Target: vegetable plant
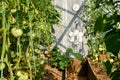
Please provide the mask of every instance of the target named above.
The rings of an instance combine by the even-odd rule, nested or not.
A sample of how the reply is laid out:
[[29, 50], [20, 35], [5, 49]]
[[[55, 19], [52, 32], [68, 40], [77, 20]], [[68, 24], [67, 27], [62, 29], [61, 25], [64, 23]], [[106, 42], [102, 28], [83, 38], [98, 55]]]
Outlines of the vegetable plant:
[[79, 53], [74, 53], [75, 58], [80, 60], [84, 60], [83, 56]]
[[68, 57], [70, 56], [63, 55], [60, 51], [58, 47], [56, 47], [52, 50], [51, 55], [51, 65], [54, 67], [58, 68], [60, 70], [65, 70], [66, 69], [68, 64], [71, 60], [73, 58]]
[[79, 53], [75, 53], [72, 48], [67, 48], [65, 54], [66, 55], [70, 57], [71, 57], [71, 55], [72, 53], [75, 59], [83, 60], [84, 59], [82, 55], [78, 52]]
[[[89, 53], [92, 53], [89, 55], [93, 55], [91, 57], [97, 54], [98, 55], [108, 53], [113, 53], [109, 56], [113, 55], [115, 56], [114, 60], [111, 64], [109, 59], [107, 62], [106, 60], [105, 64], [107, 71], [107, 72], [111, 77], [112, 80], [116, 80], [119, 79], [119, 75], [118, 77], [119, 71], [120, 69], [118, 65], [119, 65], [119, 60], [120, 40], [120, 22], [120, 9], [119, 11], [120, 5], [120, 1], [118, 0], [88, 0], [84, 8], [83, 15], [83, 20], [85, 24], [86, 31], [86, 35], [88, 39], [88, 45], [90, 48]], [[102, 45], [103, 47], [99, 46]], [[110, 58], [112, 58], [111, 56]], [[118, 79], [115, 79], [116, 78]]]
[[59, 21], [60, 15], [57, 11], [52, 4], [52, 0], [9, 0], [0, 0], [0, 50], [1, 54], [0, 63], [0, 70], [1, 68], [0, 75], [0, 79], [19, 80], [23, 79], [24, 80], [29, 80], [27, 79], [33, 80], [37, 79], [42, 78], [42, 76], [44, 68], [42, 63], [43, 59], [43, 55], [42, 54], [39, 46], [41, 45], [45, 47], [46, 47], [53, 42], [52, 33], [52, 27], [53, 25], [58, 23]]
[[80, 56], [80, 53], [74, 53], [72, 48], [67, 48], [65, 53], [62, 53], [58, 47], [56, 46], [51, 52], [51, 66], [58, 68], [60, 70], [65, 70], [67, 67], [70, 61], [73, 59], [70, 55], [72, 52], [74, 54], [75, 58], [75, 59], [84, 60], [84, 59], [81, 54]]

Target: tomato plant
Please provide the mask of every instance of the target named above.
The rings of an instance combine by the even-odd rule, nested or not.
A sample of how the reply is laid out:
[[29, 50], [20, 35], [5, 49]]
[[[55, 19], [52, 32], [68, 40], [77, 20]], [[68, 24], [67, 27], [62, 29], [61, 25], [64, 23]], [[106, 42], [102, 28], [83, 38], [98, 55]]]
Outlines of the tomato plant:
[[[59, 13], [52, 4], [52, 0], [16, 0], [18, 1], [10, 0], [0, 0], [0, 48], [1, 56], [0, 60], [1, 66], [0, 64], [1, 70], [1, 79], [7, 78], [11, 80], [17, 80], [15, 79], [21, 80], [21, 79], [25, 80], [30, 79], [38, 79], [38, 75], [40, 79], [41, 77], [42, 79], [43, 70], [42, 66], [44, 65], [40, 63], [44, 62], [43, 61], [42, 59], [43, 55], [41, 52], [40, 48], [39, 50], [39, 45], [41, 45], [47, 47], [53, 42], [52, 33], [52, 27], [54, 24], [58, 24], [58, 23], [60, 19], [60, 15]], [[8, 74], [4, 74], [7, 73], [8, 71]]]
[[[97, 54], [97, 55], [104, 54], [108, 53], [109, 54], [110, 56], [113, 55], [115, 56], [115, 59], [112, 59], [114, 60], [113, 62], [112, 60], [111, 57], [105, 63], [106, 69], [107, 69], [107, 73], [112, 76], [112, 80], [116, 79], [115, 78], [115, 77], [119, 78], [119, 76], [117, 76], [119, 72], [119, 68], [120, 69], [118, 65], [119, 65], [119, 56], [120, 44], [119, 46], [120, 42], [119, 40], [120, 38], [120, 24], [119, 26], [120, 22], [120, 11], [119, 9], [120, 5], [120, 1], [116, 0], [88, 0], [88, 1], [84, 8], [83, 15], [83, 19], [85, 23], [85, 25], [87, 32], [86, 30], [86, 35], [88, 38], [88, 45], [90, 48], [89, 53], [92, 53], [89, 55], [93, 55], [90, 57], [92, 57]], [[110, 55], [109, 53], [113, 53], [111, 54]], [[114, 74], [111, 73], [113, 72]], [[111, 64], [111, 60], [112, 62]], [[100, 46], [101, 45], [103, 46]]]

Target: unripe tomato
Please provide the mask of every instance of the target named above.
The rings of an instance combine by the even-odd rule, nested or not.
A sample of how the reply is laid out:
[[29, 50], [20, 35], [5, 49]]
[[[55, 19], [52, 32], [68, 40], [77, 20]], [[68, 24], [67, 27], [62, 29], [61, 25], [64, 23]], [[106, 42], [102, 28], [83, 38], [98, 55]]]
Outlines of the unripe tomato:
[[42, 59], [40, 63], [42, 66], [44, 63], [44, 61]]
[[99, 50], [100, 51], [102, 51], [104, 49], [100, 47]]
[[0, 70], [4, 69], [5, 67], [5, 63], [0, 63]]
[[16, 19], [13, 17], [9, 17], [11, 18], [8, 18], [10, 24], [15, 24], [16, 23]]
[[96, 59], [98, 56], [98, 54], [95, 54]]
[[99, 60], [97, 56], [95, 60], [98, 61]]
[[112, 59], [110, 59], [110, 62], [113, 63], [115, 61]]
[[26, 53], [26, 57], [28, 58], [30, 56], [29, 53]]
[[17, 38], [21, 36], [22, 36], [23, 32], [21, 29], [17, 28], [15, 28], [15, 27], [11, 29], [11, 32], [13, 36]]
[[17, 71], [17, 76], [21, 76], [21, 71]]
[[15, 9], [11, 9], [11, 13], [14, 13], [18, 10]]

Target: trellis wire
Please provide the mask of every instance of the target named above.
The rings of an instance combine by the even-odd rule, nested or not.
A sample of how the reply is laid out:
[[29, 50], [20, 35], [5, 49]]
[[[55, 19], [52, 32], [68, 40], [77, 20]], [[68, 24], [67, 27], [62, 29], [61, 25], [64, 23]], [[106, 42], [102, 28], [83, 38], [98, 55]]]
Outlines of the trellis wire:
[[[34, 63], [34, 64], [35, 76], [36, 74], [36, 67], [35, 60], [34, 47], [33, 43], [32, 36], [30, 36], [30, 46], [32, 49], [32, 55]], [[32, 19], [30, 13], [28, 11], [28, 15], [30, 23], [29, 22], [30, 30], [30, 35], [32, 35], [32, 31], [33, 33], [31, 22], [32, 24], [31, 19]], [[28, 2], [29, 1], [27, 0], [27, 4], [28, 8], [30, 3]]]
[[[2, 0], [2, 16], [3, 18], [2, 23], [3, 27], [2, 27], [4, 32], [3, 33], [3, 39], [2, 50], [2, 54], [1, 59], [2, 63], [1, 67], [3, 66], [4, 60], [3, 62], [5, 51], [6, 47], [5, 49], [6, 42], [5, 44], [6, 38], [6, 29], [5, 31], [6, 23], [5, 13], [4, 0]], [[3, 68], [1, 71], [1, 78], [3, 78]]]

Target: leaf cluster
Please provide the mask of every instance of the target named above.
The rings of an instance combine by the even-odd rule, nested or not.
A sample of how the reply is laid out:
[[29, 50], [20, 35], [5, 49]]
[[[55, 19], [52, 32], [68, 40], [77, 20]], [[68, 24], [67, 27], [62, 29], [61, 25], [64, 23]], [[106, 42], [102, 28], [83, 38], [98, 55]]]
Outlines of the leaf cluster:
[[[52, 4], [52, 0], [11, 0], [0, 0], [0, 52], [3, 54], [0, 54], [2, 57], [0, 61], [1, 62], [6, 62], [6, 66], [8, 67], [4, 68], [10, 73], [10, 77], [12, 76], [12, 79], [10, 80], [14, 80], [13, 77], [17, 77], [16, 74], [14, 74], [18, 71], [16, 70], [23, 69], [28, 73], [30, 74], [29, 78], [34, 79], [39, 76], [40, 78], [43, 71], [43, 68], [41, 68], [42, 64], [42, 58], [45, 58], [41, 55], [40, 46], [39, 48], [40, 43], [41, 45], [46, 47], [53, 42], [52, 31], [52, 27], [54, 24], [58, 24], [60, 20], [60, 15], [59, 13]], [[12, 30], [13, 28], [21, 30], [22, 33], [19, 37], [15, 37], [12, 33], [13, 32]], [[36, 52], [35, 50], [37, 47], [38, 51]], [[5, 76], [7, 75], [3, 75], [1, 71], [1, 75]], [[17, 31], [16, 33], [18, 34]], [[14, 71], [15, 73], [13, 73]], [[24, 68], [25, 66], [25, 69]]]
[[59, 48], [55, 47], [55, 49], [53, 49], [51, 57], [51, 65], [54, 67], [58, 68], [60, 70], [64, 70], [68, 67], [67, 66], [71, 60], [71, 59], [73, 59], [68, 56], [62, 55], [62, 54], [59, 50]]
[[[120, 7], [119, 2], [120, 4], [120, 1], [114, 0], [89, 0], [85, 6], [84, 9], [85, 7], [85, 12], [83, 12], [83, 19], [85, 23], [85, 26], [87, 30], [86, 32], [86, 36], [87, 36], [89, 40], [93, 41], [93, 39], [97, 42], [100, 38], [101, 41], [97, 44], [100, 44], [105, 43], [107, 51], [110, 52], [112, 52], [116, 56], [120, 49], [120, 46], [118, 45], [120, 42], [119, 40], [120, 36], [119, 37], [120, 32], [119, 27], [120, 27], [119, 23], [120, 25], [120, 10], [118, 8]], [[91, 37], [93, 36], [95, 38], [92, 39]]]
[[83, 11], [83, 19], [85, 24], [86, 30], [87, 28], [86, 35], [88, 38], [88, 45], [90, 48], [92, 54], [100, 53], [101, 55], [101, 51], [99, 51], [99, 45], [105, 45], [106, 50], [103, 54], [106, 52], [112, 52], [112, 54], [114, 54], [117, 58], [117, 60], [114, 60], [111, 64], [109, 60], [105, 62], [104, 66], [106, 67], [106, 71], [108, 75], [110, 75], [112, 80], [119, 80], [119, 76], [117, 75], [120, 73], [119, 69], [120, 71], [119, 64], [119, 58], [120, 44], [119, 46], [120, 42], [120, 8], [119, 10], [120, 6], [120, 1], [118, 0], [88, 0], [88, 1], [85, 6], [85, 8], [84, 6], [85, 11]]

